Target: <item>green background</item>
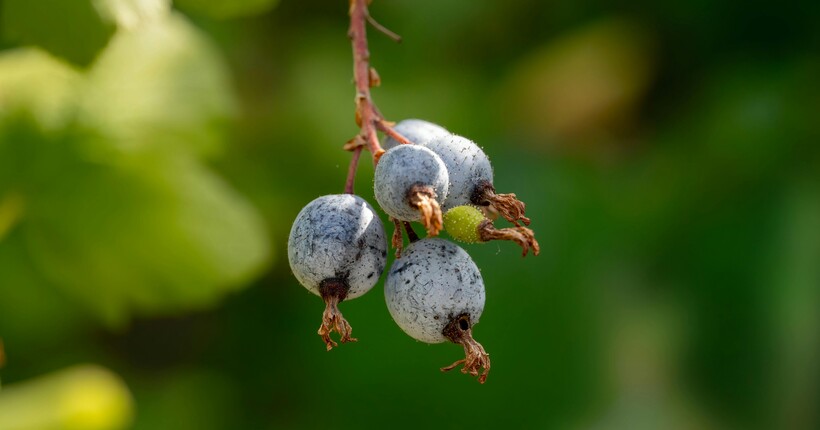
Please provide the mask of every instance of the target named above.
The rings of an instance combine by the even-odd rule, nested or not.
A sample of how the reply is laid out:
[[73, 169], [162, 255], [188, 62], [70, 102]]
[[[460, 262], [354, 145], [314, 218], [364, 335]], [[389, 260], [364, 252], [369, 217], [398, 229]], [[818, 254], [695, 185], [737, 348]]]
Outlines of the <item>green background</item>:
[[[0, 393], [75, 364], [95, 362], [120, 376], [134, 397], [134, 429], [317, 428], [812, 429], [820, 427], [820, 5], [816, 2], [489, 0], [374, 0], [371, 15], [404, 38], [400, 45], [369, 28], [371, 60], [383, 80], [373, 97], [387, 119], [424, 118], [477, 141], [493, 161], [498, 192], [515, 192], [526, 204], [542, 253], [522, 259], [514, 243], [464, 245], [481, 269], [487, 289], [487, 306], [474, 334], [492, 356], [492, 371], [483, 387], [466, 375], [437, 371], [463, 355], [459, 345], [416, 343], [393, 323], [384, 304], [381, 281], [369, 294], [341, 306], [360, 341], [327, 352], [317, 334], [323, 303], [298, 284], [287, 267], [286, 244], [291, 222], [303, 205], [323, 194], [342, 193], [350, 155], [340, 147], [355, 134], [351, 48], [347, 35], [347, 1], [177, 1], [170, 9], [164, 0], [2, 0], [0, 64], [0, 336], [7, 352]], [[372, 203], [372, 164], [363, 156], [356, 191]]]

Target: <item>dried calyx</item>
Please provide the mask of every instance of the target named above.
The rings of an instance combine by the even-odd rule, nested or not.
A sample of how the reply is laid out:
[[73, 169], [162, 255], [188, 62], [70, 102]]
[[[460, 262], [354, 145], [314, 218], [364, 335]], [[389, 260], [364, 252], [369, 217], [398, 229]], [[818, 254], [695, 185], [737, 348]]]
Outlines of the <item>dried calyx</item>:
[[465, 358], [457, 361], [448, 366], [441, 368], [441, 372], [446, 372], [454, 369], [460, 365], [463, 365], [461, 372], [467, 374], [478, 377], [478, 381], [483, 384], [486, 380], [491, 366], [489, 355], [484, 349], [482, 345], [473, 339], [471, 330], [472, 326], [471, 319], [469, 314], [463, 314], [450, 318], [449, 322], [441, 333], [452, 342], [463, 346], [465, 353]]
[[437, 195], [433, 188], [428, 185], [417, 184], [408, 189], [407, 198], [410, 205], [417, 208], [421, 214], [421, 221], [427, 231], [429, 237], [437, 236], [443, 227], [442, 212], [439, 204], [436, 199]]
[[531, 229], [522, 226], [500, 229], [496, 229], [490, 219], [486, 219], [481, 222], [477, 228], [478, 237], [480, 241], [485, 242], [493, 240], [508, 240], [517, 243], [522, 249], [522, 256], [526, 256], [529, 250], [532, 249], [533, 254], [537, 256], [540, 252], [540, 248], [538, 243], [534, 237], [534, 233]]
[[351, 342], [355, 342], [358, 340], [351, 337], [352, 331], [350, 324], [346, 321], [337, 305], [346, 298], [349, 288], [345, 280], [337, 278], [330, 278], [322, 281], [319, 288], [320, 294], [326, 306], [322, 318], [322, 323], [318, 331], [326, 345], [328, 351], [339, 345], [331, 339], [330, 333], [335, 331], [341, 336], [340, 340], [342, 343]]
[[471, 202], [479, 206], [492, 206], [502, 217], [520, 227], [519, 220], [526, 225], [530, 225], [530, 219], [525, 216], [525, 204], [516, 198], [516, 195], [512, 193], [508, 194], [497, 194], [493, 185], [486, 181], [476, 186], [471, 196]]

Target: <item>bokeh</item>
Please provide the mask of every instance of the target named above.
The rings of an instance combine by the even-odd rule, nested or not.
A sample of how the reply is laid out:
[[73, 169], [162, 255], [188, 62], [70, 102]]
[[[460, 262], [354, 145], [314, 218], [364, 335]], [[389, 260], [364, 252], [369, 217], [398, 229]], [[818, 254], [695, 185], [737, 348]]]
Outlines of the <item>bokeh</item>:
[[[383, 80], [373, 97], [387, 119], [423, 118], [479, 142], [494, 163], [496, 188], [525, 200], [542, 253], [524, 258], [512, 242], [465, 246], [483, 272], [488, 302], [474, 334], [492, 356], [492, 371], [485, 386], [458, 372], [441, 374], [438, 369], [461, 357], [459, 345], [416, 343], [396, 326], [385, 308], [381, 281], [369, 294], [341, 306], [360, 341], [327, 352], [316, 333], [323, 305], [290, 274], [286, 256], [287, 234], [298, 211], [314, 197], [342, 192], [351, 154], [340, 148], [357, 133], [346, 1], [293, 0], [89, 0], [1, 0], [0, 7], [0, 367], [0, 429], [78, 429], [483, 428], [630, 429], [817, 429], [820, 423], [820, 2], [488, 0], [374, 0], [370, 13], [404, 39], [399, 45], [370, 27], [371, 61]], [[372, 164], [364, 156], [356, 180], [356, 192], [372, 202]]]

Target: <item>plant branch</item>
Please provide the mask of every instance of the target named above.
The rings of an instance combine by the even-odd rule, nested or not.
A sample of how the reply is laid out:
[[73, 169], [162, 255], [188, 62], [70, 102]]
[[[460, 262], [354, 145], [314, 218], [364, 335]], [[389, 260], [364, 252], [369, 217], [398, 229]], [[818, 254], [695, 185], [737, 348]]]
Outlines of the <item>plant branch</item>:
[[[356, 103], [355, 120], [361, 131], [343, 147], [347, 150], [354, 151], [354, 156], [351, 162], [348, 177], [348, 184], [354, 179], [358, 160], [356, 153], [360, 151], [360, 147], [366, 147], [370, 152], [375, 166], [384, 151], [379, 142], [377, 130], [389, 135], [403, 144], [410, 141], [393, 130], [391, 123], [385, 120], [372, 100], [370, 90], [373, 86], [378, 86], [380, 82], [378, 75], [370, 65], [370, 57], [366, 32], [368, 22], [381, 31], [386, 30], [369, 17], [368, 5], [371, 0], [350, 0], [349, 14], [350, 18], [350, 25], [348, 33], [352, 45], [354, 65], [354, 78], [356, 90], [355, 105]], [[346, 185], [346, 190], [352, 190], [352, 185], [349, 189]]]

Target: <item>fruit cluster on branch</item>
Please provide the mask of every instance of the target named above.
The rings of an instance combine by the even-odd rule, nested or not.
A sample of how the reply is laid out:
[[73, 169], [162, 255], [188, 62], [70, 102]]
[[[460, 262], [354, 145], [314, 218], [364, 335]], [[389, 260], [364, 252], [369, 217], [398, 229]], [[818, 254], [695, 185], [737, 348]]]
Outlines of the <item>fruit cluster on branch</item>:
[[[493, 170], [488, 158], [481, 148], [469, 139], [452, 133], [437, 124], [417, 119], [406, 119], [394, 125], [384, 119], [371, 99], [370, 88], [379, 84], [378, 74], [370, 67], [365, 24], [375, 22], [369, 19], [368, 0], [350, 0], [350, 37], [352, 41], [356, 90], [356, 119], [361, 131], [344, 146], [353, 153], [344, 194], [320, 196], [303, 208], [293, 223], [288, 244], [289, 263], [296, 278], [306, 288], [323, 299], [325, 307], [319, 333], [329, 351], [338, 344], [329, 335], [334, 331], [339, 332], [341, 342], [353, 342], [352, 329], [339, 310], [339, 303], [361, 296], [374, 287], [385, 270], [387, 255], [387, 234], [378, 214], [368, 202], [352, 192], [359, 158], [364, 147], [368, 149], [376, 166], [374, 177], [374, 196], [379, 206], [390, 218], [395, 228], [391, 243], [396, 250], [396, 259], [388, 271], [385, 283], [385, 298], [390, 314], [402, 330], [415, 339], [429, 343], [452, 342], [463, 346], [466, 357], [441, 370], [447, 371], [461, 365], [462, 372], [475, 376], [484, 384], [490, 367], [489, 355], [472, 336], [473, 326], [478, 323], [485, 306], [485, 287], [480, 271], [467, 252], [456, 244], [436, 237], [443, 229], [454, 239], [469, 243], [508, 240], [520, 245], [525, 256], [530, 250], [537, 256], [539, 247], [532, 230], [520, 224], [530, 225], [530, 219], [525, 216], [525, 205], [512, 194], [497, 194], [493, 184]], [[515, 227], [496, 229], [492, 224], [499, 214]], [[419, 240], [410, 222], [421, 222], [428, 236]], [[384, 146], [379, 142], [377, 131], [384, 133]], [[405, 249], [403, 231], [407, 234], [409, 244]]]

